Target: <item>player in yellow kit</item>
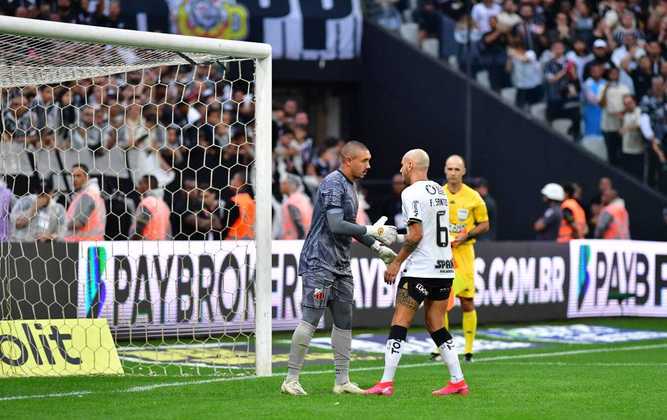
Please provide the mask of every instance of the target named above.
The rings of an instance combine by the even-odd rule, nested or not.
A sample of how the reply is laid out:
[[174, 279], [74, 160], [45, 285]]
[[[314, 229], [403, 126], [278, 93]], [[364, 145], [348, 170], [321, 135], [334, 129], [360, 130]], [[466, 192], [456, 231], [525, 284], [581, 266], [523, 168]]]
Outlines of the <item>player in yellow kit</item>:
[[[474, 262], [475, 258], [474, 249], [475, 238], [489, 230], [489, 224], [486, 206], [479, 193], [462, 182], [466, 172], [464, 159], [457, 155], [452, 155], [445, 162], [445, 173], [447, 181], [444, 188], [448, 197], [450, 212], [450, 235], [455, 238], [451, 242], [455, 266], [455, 276], [450, 307], [453, 306], [453, 296], [459, 297], [462, 309], [462, 324], [465, 340], [464, 361], [472, 362], [474, 340], [477, 324], [477, 317], [474, 305], [475, 288], [474, 281]], [[445, 325], [448, 329], [448, 318], [445, 314]], [[435, 358], [440, 354], [431, 354]]]

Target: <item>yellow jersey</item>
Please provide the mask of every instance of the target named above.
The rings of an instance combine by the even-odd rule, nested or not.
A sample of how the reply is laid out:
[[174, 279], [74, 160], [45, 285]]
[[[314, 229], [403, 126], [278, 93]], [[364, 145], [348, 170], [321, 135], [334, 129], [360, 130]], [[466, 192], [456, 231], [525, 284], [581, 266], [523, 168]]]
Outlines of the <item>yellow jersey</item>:
[[[448, 198], [450, 222], [449, 230], [452, 240], [462, 231], [470, 232], [476, 225], [489, 220], [486, 205], [479, 193], [463, 183], [462, 188], [455, 194], [450, 191], [445, 183], [444, 188]], [[460, 245], [473, 245], [477, 240], [473, 238]]]

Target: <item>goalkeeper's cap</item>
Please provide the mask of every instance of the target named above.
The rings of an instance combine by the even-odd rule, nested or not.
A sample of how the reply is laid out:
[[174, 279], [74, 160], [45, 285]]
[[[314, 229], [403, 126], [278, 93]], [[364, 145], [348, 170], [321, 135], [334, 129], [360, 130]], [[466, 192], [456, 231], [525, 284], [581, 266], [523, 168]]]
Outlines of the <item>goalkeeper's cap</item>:
[[550, 200], [555, 201], [563, 201], [565, 197], [564, 188], [563, 190], [562, 186], [556, 183], [548, 183], [542, 188], [541, 193]]

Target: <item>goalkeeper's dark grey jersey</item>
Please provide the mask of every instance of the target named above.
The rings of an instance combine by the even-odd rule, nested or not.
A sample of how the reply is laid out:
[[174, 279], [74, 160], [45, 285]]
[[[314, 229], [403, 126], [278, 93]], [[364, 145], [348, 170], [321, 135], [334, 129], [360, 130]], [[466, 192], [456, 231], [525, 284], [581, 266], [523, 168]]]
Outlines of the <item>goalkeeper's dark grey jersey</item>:
[[299, 274], [309, 271], [324, 270], [343, 275], [351, 275], [350, 260], [350, 251], [352, 240], [351, 236], [334, 234], [329, 228], [327, 220], [327, 210], [343, 211], [343, 220], [355, 224], [358, 207], [358, 201], [356, 189], [354, 183], [346, 178], [344, 174], [338, 170], [326, 176], [320, 185], [316, 195], [310, 231], [307, 234], [300, 257]]

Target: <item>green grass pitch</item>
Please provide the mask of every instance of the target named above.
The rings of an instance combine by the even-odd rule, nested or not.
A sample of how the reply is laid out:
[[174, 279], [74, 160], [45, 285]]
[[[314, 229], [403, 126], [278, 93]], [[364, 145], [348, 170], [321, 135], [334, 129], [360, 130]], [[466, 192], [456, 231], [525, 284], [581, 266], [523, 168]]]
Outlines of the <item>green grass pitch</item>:
[[[444, 385], [447, 375], [443, 363], [429, 362], [425, 356], [404, 356], [396, 377], [395, 395], [391, 397], [335, 395], [331, 392], [334, 376], [331, 364], [307, 364], [301, 383], [310, 395], [303, 397], [280, 395], [279, 388], [285, 368], [276, 368], [274, 376], [266, 378], [241, 378], [198, 376], [148, 376], [0, 379], [0, 411], [5, 419], [34, 418], [89, 419], [95, 418], [182, 419], [325, 418], [370, 419], [517, 418], [550, 419], [608, 419], [612, 418], [655, 419], [667, 417], [667, 339], [613, 344], [543, 344], [536, 348], [478, 353], [475, 363], [462, 365], [471, 390], [469, 396], [431, 397], [431, 391]], [[381, 377], [383, 359], [352, 361], [351, 379], [366, 388]], [[606, 319], [575, 322], [638, 329], [667, 331], [667, 321], [659, 319]]]

